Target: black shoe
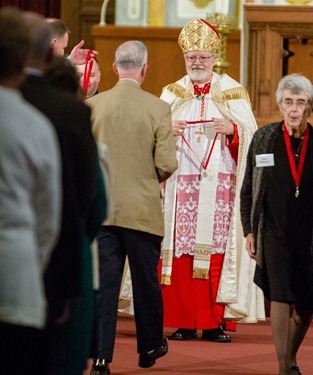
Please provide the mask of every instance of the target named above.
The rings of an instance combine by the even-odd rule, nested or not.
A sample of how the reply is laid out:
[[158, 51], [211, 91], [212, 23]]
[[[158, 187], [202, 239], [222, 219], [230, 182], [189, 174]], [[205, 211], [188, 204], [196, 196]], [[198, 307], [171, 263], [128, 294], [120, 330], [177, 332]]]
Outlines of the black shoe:
[[289, 368], [291, 368], [291, 371], [296, 371], [298, 375], [302, 375], [298, 366], [293, 365]]
[[168, 341], [166, 337], [163, 337], [163, 341], [162, 345], [148, 352], [139, 354], [139, 363], [138, 361], [139, 366], [143, 368], [147, 368], [151, 367], [156, 363], [156, 359], [157, 359], [166, 355], [168, 351]]
[[106, 364], [104, 360], [95, 360], [92, 366], [91, 370], [90, 375], [108, 375], [110, 374], [110, 370], [109, 365], [107, 362]]
[[223, 343], [227, 343], [231, 342], [231, 338], [230, 335], [225, 333], [221, 328], [216, 328], [218, 329], [213, 329], [203, 330], [203, 333], [201, 339], [213, 342]]
[[171, 340], [178, 340], [183, 341], [188, 340], [197, 339], [197, 330], [195, 329], [188, 329], [180, 328], [174, 332], [169, 338]]

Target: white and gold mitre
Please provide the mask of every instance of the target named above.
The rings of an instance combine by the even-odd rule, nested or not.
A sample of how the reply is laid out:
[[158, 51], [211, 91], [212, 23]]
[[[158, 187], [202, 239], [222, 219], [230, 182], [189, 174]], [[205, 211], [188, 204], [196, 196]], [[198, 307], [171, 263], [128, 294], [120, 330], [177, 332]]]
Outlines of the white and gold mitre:
[[183, 53], [199, 50], [204, 51], [213, 52], [213, 53], [217, 52], [220, 42], [220, 38], [218, 33], [216, 29], [210, 24], [206, 21], [202, 19], [193, 19], [185, 25], [180, 34], [178, 39], [178, 43]]

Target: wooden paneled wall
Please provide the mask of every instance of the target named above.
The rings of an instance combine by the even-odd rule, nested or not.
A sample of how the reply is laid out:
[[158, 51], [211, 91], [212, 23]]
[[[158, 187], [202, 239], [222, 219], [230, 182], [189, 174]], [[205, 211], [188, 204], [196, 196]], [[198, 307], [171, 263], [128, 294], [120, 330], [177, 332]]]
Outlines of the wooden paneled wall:
[[[67, 52], [70, 52], [73, 47], [82, 39], [85, 41], [86, 48], [93, 48], [94, 46], [91, 30], [92, 26], [100, 22], [100, 13], [103, 0], [61, 0], [61, 19], [64, 21], [71, 31]], [[109, 24], [114, 24], [115, 6], [115, 0], [110, 0], [107, 7], [106, 18], [105, 22]]]
[[[67, 52], [69, 52], [81, 39], [85, 40], [85, 44], [86, 48], [96, 48], [99, 52], [98, 57], [102, 74], [101, 82], [99, 87], [101, 91], [112, 87], [116, 81], [116, 77], [113, 72], [112, 65], [115, 50], [118, 45], [128, 40], [133, 39], [141, 40], [147, 44], [149, 56], [148, 64], [149, 68], [147, 77], [143, 87], [149, 92], [159, 95], [163, 86], [176, 80], [186, 74], [184, 62], [177, 40], [181, 28], [155, 27], [137, 27], [115, 26], [114, 12], [115, 8], [115, 0], [110, 0], [107, 7], [106, 20], [107, 25], [103, 26], [99, 26], [101, 6], [103, 0], [61, 0], [61, 18], [71, 30]], [[228, 36], [227, 60], [231, 63], [227, 73], [237, 80], [239, 80], [240, 70], [240, 32], [237, 30]]]
[[[247, 63], [248, 79], [247, 89], [250, 95], [254, 113], [260, 125], [280, 118], [275, 99], [275, 93], [278, 81], [283, 75], [283, 60], [289, 54], [287, 73], [298, 72], [306, 75], [313, 81], [313, 7], [301, 6], [273, 6], [250, 4], [245, 4], [245, 16], [248, 20], [249, 26], [249, 55]], [[147, 44], [149, 55], [149, 70], [144, 86], [147, 91], [159, 95], [163, 86], [178, 79], [185, 74], [184, 62], [177, 43], [177, 39], [180, 29], [176, 28], [137, 27], [115, 26], [115, 0], [110, 0], [107, 7], [106, 20], [107, 25], [99, 27], [102, 0], [61, 0], [61, 17], [72, 31], [69, 42], [68, 51], [83, 38], [86, 48], [97, 48], [99, 52], [99, 58], [102, 75], [100, 90], [104, 90], [111, 87], [117, 81], [111, 68], [114, 57], [114, 51], [119, 44], [130, 39], [139, 39]], [[227, 73], [239, 82], [240, 78], [240, 33], [237, 29], [228, 36], [227, 59], [230, 63]], [[289, 41], [289, 47], [287, 52], [283, 43], [287, 37]]]
[[[157, 27], [133, 27], [109, 25], [102, 26], [94, 25], [92, 29], [95, 46], [99, 53], [98, 59], [100, 66], [102, 79], [99, 87], [101, 91], [111, 88], [117, 82], [117, 76], [113, 74], [112, 65], [116, 48], [122, 43], [128, 40], [140, 40], [146, 44], [148, 51], [148, 71], [147, 76], [143, 85], [144, 89], [158, 96], [160, 95], [163, 87], [183, 77], [186, 73], [185, 65], [182, 53], [177, 41], [181, 28]], [[240, 58], [239, 54], [240, 46], [240, 33], [237, 31], [230, 35], [228, 43], [227, 55], [227, 59], [230, 63], [227, 73], [235, 79], [239, 80], [239, 68]]]
[[292, 73], [299, 73], [306, 76], [313, 82], [313, 7], [309, 6], [271, 6], [252, 4], [246, 4], [245, 7], [246, 18], [249, 25], [249, 34], [248, 89], [251, 99], [255, 116], [259, 125], [263, 125], [270, 122], [282, 120], [282, 118], [276, 103], [276, 92], [279, 81], [284, 75]]

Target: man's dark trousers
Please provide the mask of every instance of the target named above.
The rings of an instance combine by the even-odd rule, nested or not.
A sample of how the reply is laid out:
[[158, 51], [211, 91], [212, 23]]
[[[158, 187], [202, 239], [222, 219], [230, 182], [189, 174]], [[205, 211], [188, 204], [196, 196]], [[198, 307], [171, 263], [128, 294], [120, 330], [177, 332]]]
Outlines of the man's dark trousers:
[[162, 237], [145, 232], [114, 226], [103, 226], [98, 238], [100, 273], [100, 287], [97, 293], [96, 342], [96, 347], [92, 357], [106, 359], [108, 363], [112, 360], [116, 331], [117, 313], [120, 288], [126, 256], [127, 254], [132, 280], [134, 307], [137, 336], [137, 353], [144, 353], [162, 345], [163, 339], [163, 301], [158, 279], [157, 268], [159, 260]]

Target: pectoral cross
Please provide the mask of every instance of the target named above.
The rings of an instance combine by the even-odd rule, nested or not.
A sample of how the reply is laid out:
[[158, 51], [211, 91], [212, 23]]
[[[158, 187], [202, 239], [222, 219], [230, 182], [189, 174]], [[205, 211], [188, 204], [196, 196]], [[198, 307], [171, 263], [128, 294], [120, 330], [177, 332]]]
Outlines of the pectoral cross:
[[200, 137], [201, 135], [205, 135], [206, 133], [202, 127], [201, 129], [197, 130], [199, 131], [194, 131], [196, 132], [194, 133], [198, 135], [197, 140], [198, 144], [200, 141]]

